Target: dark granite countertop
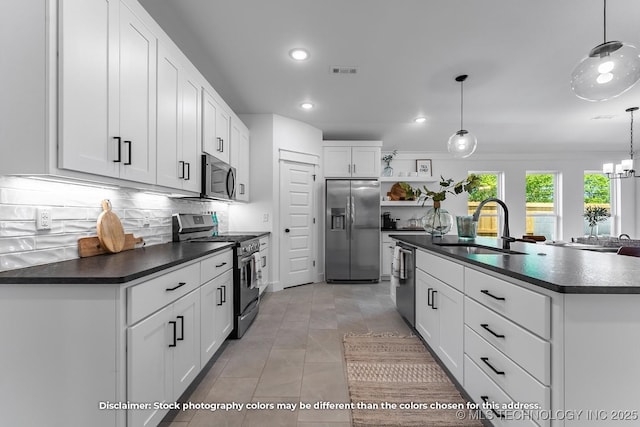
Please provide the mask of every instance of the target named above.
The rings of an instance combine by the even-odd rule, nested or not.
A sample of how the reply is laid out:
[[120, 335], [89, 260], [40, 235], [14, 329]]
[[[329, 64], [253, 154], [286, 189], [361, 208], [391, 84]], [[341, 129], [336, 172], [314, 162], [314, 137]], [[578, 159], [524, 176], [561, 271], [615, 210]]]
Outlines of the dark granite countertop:
[[[434, 238], [429, 235], [392, 234], [391, 237], [399, 241], [436, 253], [448, 256], [453, 260], [458, 260], [560, 293], [609, 294], [640, 294], [640, 258], [620, 255], [613, 253], [604, 253], [547, 245], [515, 242], [511, 244], [511, 249], [525, 254], [508, 255], [504, 254], [467, 254], [463, 248], [438, 246], [437, 242], [453, 243], [458, 241], [457, 236], [446, 236], [442, 238]], [[478, 237], [474, 242], [478, 244], [499, 248], [503, 247], [500, 239]]]
[[129, 282], [178, 265], [228, 248], [232, 248], [234, 244], [229, 242], [206, 242], [194, 243], [185, 242], [181, 243], [171, 243], [149, 246], [113, 254], [95, 256], [0, 272], [0, 284], [119, 284]]

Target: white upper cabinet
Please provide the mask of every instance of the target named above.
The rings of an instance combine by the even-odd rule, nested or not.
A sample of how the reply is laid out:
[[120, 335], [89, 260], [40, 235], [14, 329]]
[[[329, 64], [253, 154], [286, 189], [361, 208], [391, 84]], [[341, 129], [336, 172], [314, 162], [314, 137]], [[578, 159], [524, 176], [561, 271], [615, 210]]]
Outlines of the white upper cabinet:
[[119, 178], [138, 182], [154, 184], [156, 177], [156, 37], [131, 11], [123, 2], [113, 1], [65, 1], [60, 4], [60, 94], [59, 105], [60, 127], [60, 168]]
[[236, 168], [236, 199], [242, 201], [249, 201], [249, 185], [250, 169], [249, 159], [250, 155], [249, 151], [250, 135], [248, 128], [238, 119], [234, 116], [231, 120], [231, 148], [230, 165]]
[[380, 146], [375, 146], [325, 145], [323, 148], [323, 169], [325, 177], [379, 178], [380, 174], [380, 160], [381, 150]]
[[158, 51], [158, 76], [157, 99], [158, 103], [157, 172], [157, 183], [164, 186], [196, 192], [200, 191], [200, 166], [198, 157], [200, 145], [200, 83], [190, 75], [181, 55], [160, 43]]
[[230, 113], [226, 111], [222, 105], [205, 89], [203, 89], [202, 134], [202, 151], [211, 155], [227, 163], [230, 163]]

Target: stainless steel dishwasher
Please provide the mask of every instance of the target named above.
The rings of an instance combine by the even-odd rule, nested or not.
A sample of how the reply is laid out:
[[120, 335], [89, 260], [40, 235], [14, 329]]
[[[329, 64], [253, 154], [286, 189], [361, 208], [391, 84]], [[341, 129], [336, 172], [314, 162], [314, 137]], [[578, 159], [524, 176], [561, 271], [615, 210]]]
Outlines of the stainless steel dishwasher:
[[396, 244], [399, 248], [400, 263], [397, 269], [398, 285], [396, 289], [396, 307], [398, 311], [411, 326], [415, 328], [415, 247], [398, 242]]

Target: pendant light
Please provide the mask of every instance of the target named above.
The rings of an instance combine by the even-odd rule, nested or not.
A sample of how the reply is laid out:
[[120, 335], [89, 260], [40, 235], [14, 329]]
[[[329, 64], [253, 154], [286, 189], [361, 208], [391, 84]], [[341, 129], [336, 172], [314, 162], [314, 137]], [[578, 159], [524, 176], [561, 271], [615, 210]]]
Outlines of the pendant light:
[[630, 113], [631, 118], [630, 125], [630, 154], [629, 159], [623, 160], [618, 164], [609, 163], [603, 164], [603, 173], [607, 175], [609, 179], [618, 179], [635, 177], [636, 178], [640, 178], [640, 176], [635, 175], [634, 165], [633, 134], [633, 113], [639, 109], [638, 107], [631, 107], [625, 110], [625, 111]]
[[572, 72], [571, 85], [573, 92], [580, 98], [590, 101], [602, 101], [617, 97], [631, 88], [640, 80], [640, 52], [634, 46], [618, 41], [606, 41], [606, 0], [604, 0], [604, 42], [591, 50], [586, 58], [581, 61]]
[[460, 83], [461, 91], [461, 104], [460, 113], [461, 121], [460, 130], [458, 131], [449, 138], [447, 145], [448, 150], [455, 158], [466, 158], [473, 154], [477, 146], [477, 138], [471, 133], [463, 129], [463, 82], [467, 79], [468, 75], [460, 75], [455, 78], [455, 81]]

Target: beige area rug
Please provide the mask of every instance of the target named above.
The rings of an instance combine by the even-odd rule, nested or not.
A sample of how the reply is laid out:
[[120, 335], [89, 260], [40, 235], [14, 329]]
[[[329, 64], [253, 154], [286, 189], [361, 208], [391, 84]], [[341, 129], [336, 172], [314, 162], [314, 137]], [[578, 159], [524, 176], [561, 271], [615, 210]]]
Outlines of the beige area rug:
[[[352, 404], [352, 423], [353, 427], [372, 426], [383, 427], [392, 426], [482, 426], [480, 422], [470, 420], [471, 411], [467, 410], [466, 402], [445, 373], [428, 351], [417, 336], [400, 336], [393, 334], [346, 334], [343, 340], [349, 390]], [[451, 409], [434, 409], [440, 405], [448, 405]]]

